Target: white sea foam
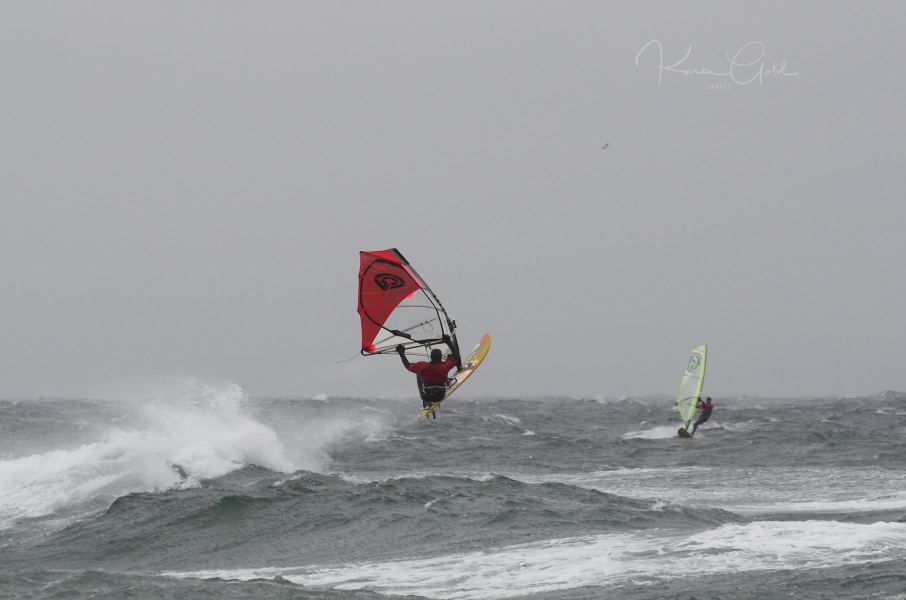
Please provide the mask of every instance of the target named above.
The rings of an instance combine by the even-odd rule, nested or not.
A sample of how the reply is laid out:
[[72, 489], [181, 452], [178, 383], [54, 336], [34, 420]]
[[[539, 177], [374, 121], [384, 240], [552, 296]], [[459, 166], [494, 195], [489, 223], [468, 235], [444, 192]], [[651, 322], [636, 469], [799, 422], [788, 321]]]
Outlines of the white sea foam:
[[890, 409], [886, 409], [882, 408], [875, 411], [875, 414], [883, 415], [888, 416], [899, 416], [906, 415], [906, 412], [902, 411], [895, 411]]
[[422, 480], [433, 477], [445, 477], [467, 479], [478, 482], [488, 482], [501, 475], [496, 473], [471, 471], [433, 471], [419, 470], [402, 473], [379, 473], [357, 474], [338, 472], [331, 472], [330, 474], [350, 483], [358, 485], [396, 481], [407, 479]]
[[627, 432], [622, 435], [622, 439], [648, 439], [652, 440], [657, 439], [666, 439], [674, 437], [677, 437], [677, 426], [673, 425], [668, 426], [658, 426], [644, 430]]
[[483, 421], [488, 422], [496, 422], [508, 425], [517, 426], [521, 425], [521, 421], [518, 417], [502, 414], [492, 414], [494, 415], [485, 416], [481, 417]]
[[[346, 480], [358, 484], [410, 478], [422, 479], [437, 476], [457, 477], [484, 482], [501, 475], [528, 484], [560, 483], [626, 497], [676, 505], [718, 508], [751, 516], [787, 513], [868, 513], [906, 508], [906, 473], [878, 468], [754, 467], [730, 469], [698, 466], [651, 468], [623, 468], [571, 473], [482, 472], [470, 471], [415, 471], [403, 474], [398, 473], [336, 474]], [[677, 481], [689, 480], [690, 485], [677, 485]]]
[[378, 436], [382, 426], [368, 419], [352, 421], [338, 418], [300, 425], [287, 440], [281, 440], [277, 433], [248, 414], [242, 389], [233, 384], [211, 385], [192, 380], [159, 387], [123, 402], [123, 410], [130, 413], [130, 418], [111, 427], [97, 441], [79, 446], [0, 461], [0, 529], [10, 526], [19, 518], [44, 516], [88, 503], [97, 508], [121, 494], [192, 485], [200, 479], [217, 477], [247, 465], [256, 465], [277, 471], [289, 472], [299, 469], [322, 470], [326, 460], [325, 448], [353, 430], [364, 436]]
[[[790, 513], [810, 513], [873, 512], [906, 508], [906, 473], [878, 468], [768, 467], [730, 468], [684, 467], [601, 470], [593, 472], [534, 475], [530, 474], [511, 474], [511, 478], [528, 483], [557, 482], [633, 498], [668, 501], [673, 504], [715, 507], [747, 515]], [[677, 480], [687, 479], [695, 485], [676, 485]]]
[[731, 422], [714, 421], [702, 426], [702, 430], [710, 428], [716, 428], [735, 433], [752, 431], [765, 429], [765, 423], [748, 420], [749, 421]]
[[522, 432], [523, 435], [536, 435], [535, 432], [524, 427], [520, 419], [514, 416], [503, 414], [493, 414], [495, 415], [483, 416], [482, 420], [486, 422], [493, 423], [503, 426], [507, 426]]
[[766, 504], [755, 504], [734, 506], [735, 511], [744, 514], [756, 514], [768, 512], [781, 513], [807, 513], [812, 514], [859, 513], [906, 509], [906, 493], [871, 496], [864, 496], [840, 500], [813, 501], [777, 502]]
[[522, 422], [518, 417], [499, 413], [487, 417], [483, 417], [483, 419], [499, 419], [509, 423], [515, 424], [519, 424]]
[[588, 586], [611, 586], [628, 583], [702, 575], [717, 575], [746, 571], [823, 568], [899, 559], [906, 540], [906, 523], [853, 524], [830, 521], [765, 521], [745, 524], [731, 524], [692, 534], [680, 531], [660, 531], [612, 534], [550, 540], [483, 551], [445, 555], [430, 558], [344, 565], [179, 572], [164, 573], [179, 578], [215, 578], [243, 580], [280, 576], [297, 584], [347, 590], [368, 589], [382, 593], [448, 599], [504, 598]]

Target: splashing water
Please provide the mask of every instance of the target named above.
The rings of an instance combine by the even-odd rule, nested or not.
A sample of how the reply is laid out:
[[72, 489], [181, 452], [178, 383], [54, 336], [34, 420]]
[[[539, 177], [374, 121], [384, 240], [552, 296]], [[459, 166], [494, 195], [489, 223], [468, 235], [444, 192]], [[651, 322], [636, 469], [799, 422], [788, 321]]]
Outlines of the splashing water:
[[317, 467], [315, 458], [297, 465], [288, 459], [282, 443], [274, 431], [246, 414], [242, 408], [244, 396], [240, 387], [232, 383], [215, 387], [192, 380], [173, 388], [160, 388], [137, 403], [127, 401], [133, 413], [131, 426], [110, 427], [99, 441], [76, 447], [0, 461], [0, 528], [6, 528], [20, 518], [37, 517], [82, 506], [89, 510], [96, 509], [121, 494], [197, 484], [197, 480], [217, 477], [251, 463], [277, 471], [290, 471], [302, 467]]

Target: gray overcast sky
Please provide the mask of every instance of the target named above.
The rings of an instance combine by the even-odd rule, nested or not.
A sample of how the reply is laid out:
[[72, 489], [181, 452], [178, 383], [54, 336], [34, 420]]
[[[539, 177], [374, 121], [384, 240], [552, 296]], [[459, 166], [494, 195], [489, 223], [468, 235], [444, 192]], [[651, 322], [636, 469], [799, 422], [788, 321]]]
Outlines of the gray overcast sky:
[[[458, 321], [464, 347], [489, 330], [495, 342], [487, 363], [463, 392], [472, 395], [609, 395], [674, 392], [691, 345], [711, 344], [708, 393], [782, 395], [847, 394], [906, 388], [904, 317], [906, 76], [898, 62], [906, 53], [902, 27], [906, 11], [900, 2], [486, 2], [242, 2], [238, 1], [50, 2], [32, 0], [0, 3], [0, 270], [0, 397], [98, 394], [136, 382], [183, 375], [238, 382], [251, 395], [346, 394], [388, 396], [414, 394], [414, 384], [392, 356], [335, 363], [356, 353], [360, 339], [355, 293], [359, 250], [397, 246], [429, 281]], [[726, 71], [727, 57], [750, 42], [763, 42], [766, 68], [785, 59], [788, 73], [744, 86], [720, 77], [665, 72], [659, 87], [656, 52], [637, 53], [649, 40], [660, 40], [667, 65], [693, 52], [681, 68]]]

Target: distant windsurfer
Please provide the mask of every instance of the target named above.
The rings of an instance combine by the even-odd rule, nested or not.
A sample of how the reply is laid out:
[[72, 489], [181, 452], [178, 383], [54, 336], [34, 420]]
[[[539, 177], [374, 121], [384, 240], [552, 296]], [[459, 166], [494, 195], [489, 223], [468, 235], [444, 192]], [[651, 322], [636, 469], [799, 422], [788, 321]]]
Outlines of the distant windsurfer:
[[[452, 340], [446, 334], [442, 339], [453, 351], [446, 360], [442, 360], [443, 356], [442, 351], [436, 348], [431, 351], [430, 362], [423, 362], [410, 363], [405, 354], [405, 349], [404, 345], [398, 345], [396, 349], [406, 369], [416, 374], [420, 396], [423, 402], [423, 408], [427, 408], [434, 403], [444, 399], [447, 390], [446, 386], [449, 372], [454, 366], [461, 370], [461, 361]], [[432, 411], [432, 417], [436, 420], [436, 414]]]
[[697, 420], [693, 424], [689, 435], [694, 435], [695, 432], [698, 426], [709, 420], [713, 410], [713, 402], [711, 397], [707, 397], [704, 401], [699, 398], [696, 404], [696, 408], [700, 408], [702, 411]]

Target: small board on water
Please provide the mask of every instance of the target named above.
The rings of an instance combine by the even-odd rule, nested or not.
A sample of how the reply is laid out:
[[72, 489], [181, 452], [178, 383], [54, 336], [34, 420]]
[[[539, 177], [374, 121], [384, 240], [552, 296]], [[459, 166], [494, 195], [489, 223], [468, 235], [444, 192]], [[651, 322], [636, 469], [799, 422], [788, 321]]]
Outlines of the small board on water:
[[487, 333], [482, 336], [479, 342], [470, 354], [463, 362], [463, 369], [456, 373], [448, 387], [443, 400], [438, 401], [420, 411], [415, 420], [421, 420], [437, 410], [441, 403], [450, 397], [477, 369], [483, 361], [490, 350], [491, 342], [491, 335]]
[[691, 438], [694, 436], [690, 433], [689, 433], [685, 427], [681, 426], [678, 430], [678, 436], [681, 438]]

